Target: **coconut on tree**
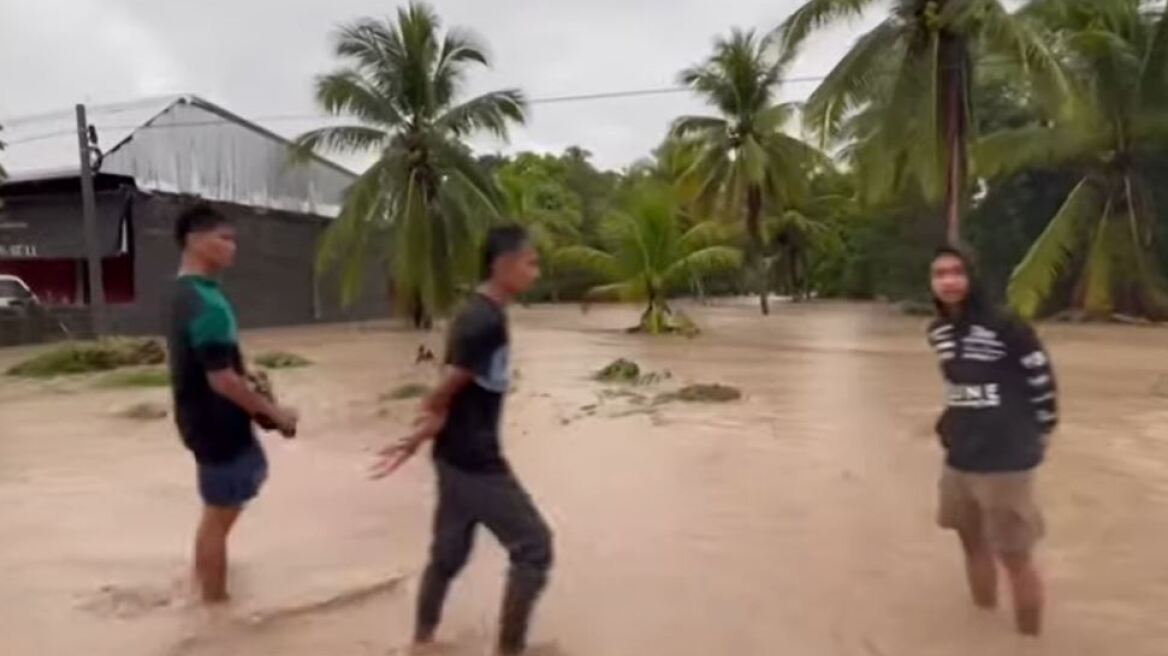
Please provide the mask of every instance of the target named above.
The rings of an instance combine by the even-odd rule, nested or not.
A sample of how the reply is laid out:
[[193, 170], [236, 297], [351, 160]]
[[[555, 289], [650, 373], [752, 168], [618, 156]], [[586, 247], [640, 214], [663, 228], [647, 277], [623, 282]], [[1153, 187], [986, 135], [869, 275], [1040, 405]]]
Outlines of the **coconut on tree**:
[[603, 220], [601, 231], [604, 249], [578, 245], [561, 249], [555, 258], [558, 266], [590, 273], [603, 283], [587, 291], [588, 299], [646, 303], [646, 307], [635, 330], [653, 334], [676, 332], [685, 328], [685, 322], [672, 311], [669, 301], [672, 296], [689, 290], [695, 276], [701, 278], [737, 271], [741, 266], [743, 258], [740, 249], [727, 245], [724, 226], [708, 222], [683, 230], [676, 192], [667, 184], [648, 180], [627, 191], [616, 209]]
[[1152, 158], [1168, 151], [1168, 18], [1162, 3], [1146, 0], [1034, 0], [1023, 13], [1045, 35], [1068, 71], [1073, 71], [1074, 111], [1056, 119], [989, 135], [977, 145], [978, 174], [988, 177], [1008, 175], [1029, 168], [1082, 171], [1080, 181], [1015, 270], [1008, 285], [1008, 300], [1019, 313], [1030, 318], [1046, 310], [1065, 308], [1060, 292], [1069, 290], [1070, 306], [1092, 317], [1108, 318], [1118, 313], [1161, 319], [1168, 318], [1168, 306], [1153, 248], [1156, 224], [1151, 175]]
[[509, 127], [525, 120], [525, 101], [518, 89], [495, 91], [465, 100], [461, 95], [473, 67], [490, 65], [483, 45], [472, 35], [456, 28], [442, 32], [440, 20], [429, 6], [415, 2], [397, 12], [396, 19], [362, 19], [338, 29], [334, 52], [346, 65], [316, 81], [316, 102], [329, 114], [355, 119], [352, 125], [323, 127], [298, 137], [295, 151], [301, 156], [320, 148], [343, 153], [376, 153], [377, 159], [348, 190], [341, 212], [325, 234], [318, 255], [319, 271], [339, 270], [343, 300], [350, 301], [359, 290], [369, 258], [385, 256], [389, 262], [396, 298], [410, 312], [419, 326], [453, 306], [460, 286], [473, 282], [477, 273], [476, 242], [486, 222], [499, 215], [503, 201], [493, 179], [482, 170], [464, 140], [481, 131], [506, 139]]
[[770, 290], [763, 231], [763, 217], [766, 212], [780, 213], [802, 195], [809, 173], [820, 160], [819, 152], [783, 131], [794, 118], [798, 108], [793, 104], [776, 102], [788, 59], [782, 55], [771, 38], [757, 36], [754, 32], [734, 30], [729, 37], [716, 40], [713, 53], [704, 63], [681, 72], [680, 79], [719, 112], [717, 116], [685, 116], [676, 120], [670, 133], [675, 140], [696, 145], [697, 151], [687, 176], [696, 180], [696, 196], [704, 205], [717, 205], [719, 215], [742, 218], [747, 236], [746, 260], [752, 282], [759, 295], [762, 314], [769, 314], [768, 294]]
[[[859, 39], [810, 96], [804, 108], [804, 123], [824, 143], [847, 144], [846, 154], [860, 175], [865, 198], [877, 202], [910, 194], [932, 205], [943, 204], [948, 242], [959, 244], [961, 211], [967, 197], [970, 165], [969, 146], [974, 134], [972, 116], [974, 82], [979, 59], [994, 55], [1000, 64], [1016, 63], [1046, 89], [1066, 88], [1060, 67], [1041, 37], [1008, 11], [1004, 0], [893, 0], [887, 18]], [[776, 30], [784, 57], [792, 57], [812, 32], [837, 22], [858, 17], [884, 2], [877, 0], [809, 0]]]

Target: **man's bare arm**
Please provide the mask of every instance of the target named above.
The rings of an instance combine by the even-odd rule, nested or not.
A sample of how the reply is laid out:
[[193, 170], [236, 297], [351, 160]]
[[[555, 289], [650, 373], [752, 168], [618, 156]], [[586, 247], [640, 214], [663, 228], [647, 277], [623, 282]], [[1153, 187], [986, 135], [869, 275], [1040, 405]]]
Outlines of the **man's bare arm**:
[[454, 366], [448, 366], [444, 368], [442, 379], [438, 385], [423, 399], [421, 404], [423, 412], [445, 416], [454, 397], [460, 390], [473, 380], [473, 375], [470, 371]]
[[208, 384], [215, 393], [227, 399], [245, 411], [252, 417], [266, 417], [272, 420], [281, 431], [294, 430], [296, 421], [292, 413], [276, 405], [264, 396], [251, 388], [243, 376], [229, 368], [207, 371]]
[[378, 460], [374, 465], [370, 474], [373, 479], [384, 478], [395, 471], [411, 457], [426, 442], [435, 438], [444, 425], [450, 405], [455, 395], [473, 380], [473, 374], [466, 370], [452, 366], [446, 366], [440, 383], [422, 400], [420, 416], [414, 421], [414, 432], [380, 451]]

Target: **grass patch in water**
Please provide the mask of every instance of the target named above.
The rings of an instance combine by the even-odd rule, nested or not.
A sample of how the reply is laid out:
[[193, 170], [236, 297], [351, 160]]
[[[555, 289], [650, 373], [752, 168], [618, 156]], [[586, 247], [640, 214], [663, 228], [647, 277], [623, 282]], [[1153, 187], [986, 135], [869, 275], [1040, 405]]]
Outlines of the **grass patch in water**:
[[162, 364], [166, 359], [165, 350], [159, 342], [148, 339], [110, 338], [91, 342], [73, 342], [53, 347], [8, 369], [7, 375], [17, 377], [46, 379], [61, 376], [108, 371], [125, 367]]

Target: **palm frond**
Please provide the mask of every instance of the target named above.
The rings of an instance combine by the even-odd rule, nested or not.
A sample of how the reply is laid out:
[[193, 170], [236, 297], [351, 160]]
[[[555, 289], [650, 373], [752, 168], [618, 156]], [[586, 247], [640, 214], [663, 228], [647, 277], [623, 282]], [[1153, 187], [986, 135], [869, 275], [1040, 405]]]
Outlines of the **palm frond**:
[[683, 116], [673, 122], [670, 133], [673, 137], [681, 139], [694, 136], [703, 136], [711, 133], [725, 133], [729, 128], [727, 121], [722, 118], [702, 116]]
[[438, 120], [437, 125], [440, 130], [451, 132], [455, 137], [462, 137], [477, 131], [485, 131], [503, 140], [508, 139], [508, 128], [511, 123], [522, 124], [526, 121], [526, 102], [520, 90], [512, 89], [484, 94], [450, 109]]
[[338, 126], [317, 129], [306, 133], [295, 139], [290, 149], [289, 159], [294, 163], [305, 163], [318, 151], [325, 150], [340, 153], [358, 153], [379, 150], [385, 147], [391, 137], [381, 129], [364, 126]]
[[1068, 269], [1086, 228], [1091, 222], [1099, 219], [1104, 201], [1103, 194], [1094, 181], [1088, 178], [1081, 181], [1068, 197], [1058, 212], [1011, 275], [1007, 291], [1009, 302], [1013, 309], [1025, 318], [1033, 318], [1040, 312], [1058, 280]]
[[387, 242], [390, 232], [390, 214], [393, 198], [383, 192], [393, 174], [394, 160], [380, 160], [362, 174], [347, 191], [341, 213], [327, 227], [318, 246], [315, 265], [317, 278], [320, 278], [338, 269], [342, 305], [350, 304], [358, 293], [366, 271], [365, 265], [373, 251], [382, 249]]
[[315, 97], [321, 108], [333, 115], [349, 114], [360, 119], [364, 122], [386, 128], [402, 126], [404, 119], [393, 106], [392, 99], [381, 93], [357, 71], [350, 69], [343, 69], [320, 77], [316, 81]]
[[602, 280], [612, 281], [621, 278], [621, 268], [616, 256], [594, 248], [579, 245], [566, 247], [557, 252], [554, 257], [555, 266], [559, 269], [576, 271], [593, 275]]
[[888, 19], [862, 36], [833, 68], [808, 99], [804, 108], [804, 116], [807, 129], [824, 145], [839, 133], [841, 122], [855, 110], [870, 102], [888, 86], [890, 76], [894, 76], [907, 48], [904, 27], [896, 19]]
[[588, 300], [631, 302], [646, 300], [647, 295], [644, 285], [635, 280], [626, 281], [606, 284], [593, 287], [586, 291], [585, 295]]
[[974, 147], [974, 159], [977, 176], [985, 178], [993, 178], [1010, 175], [1032, 167], [1049, 168], [1085, 163], [1091, 160], [1112, 141], [1109, 132], [1100, 132], [1099, 126], [1075, 126], [1070, 128], [1052, 127], [1031, 127], [1002, 131], [980, 139]]
[[1148, 106], [1155, 107], [1164, 107], [1168, 100], [1168, 8], [1161, 9], [1160, 18], [1156, 21], [1151, 43], [1147, 49], [1143, 65], [1143, 73], [1141, 85]]
[[808, 0], [781, 24], [776, 33], [784, 52], [795, 52], [812, 32], [844, 19], [860, 17], [866, 9], [875, 4], [877, 0]]
[[687, 288], [693, 279], [704, 279], [717, 275], [737, 271], [743, 267], [744, 255], [741, 249], [728, 246], [712, 246], [691, 253], [674, 262], [663, 271], [662, 278], [665, 289], [672, 291]]

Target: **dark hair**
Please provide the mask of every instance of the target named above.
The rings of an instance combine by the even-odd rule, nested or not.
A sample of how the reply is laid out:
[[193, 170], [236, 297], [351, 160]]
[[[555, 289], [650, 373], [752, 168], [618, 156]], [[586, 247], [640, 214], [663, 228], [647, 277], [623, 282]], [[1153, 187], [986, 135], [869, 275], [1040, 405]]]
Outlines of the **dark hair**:
[[[981, 316], [992, 309], [986, 302], [973, 258], [960, 248], [945, 245], [938, 247], [930, 259], [930, 265], [939, 258], [945, 256], [957, 257], [962, 263], [968, 282], [968, 290], [961, 309], [962, 317], [970, 319]], [[947, 314], [946, 309], [939, 299], [930, 291], [931, 296], [938, 315], [943, 316]]]
[[187, 238], [190, 234], [210, 231], [225, 225], [230, 225], [232, 221], [210, 205], [205, 203], [199, 203], [188, 208], [181, 213], [175, 223], [175, 238], [180, 248], [185, 247]]
[[502, 256], [517, 252], [526, 246], [529, 242], [528, 234], [525, 228], [516, 224], [509, 224], [491, 228], [488, 232], [484, 241], [481, 276], [484, 281], [491, 277], [495, 261]]

